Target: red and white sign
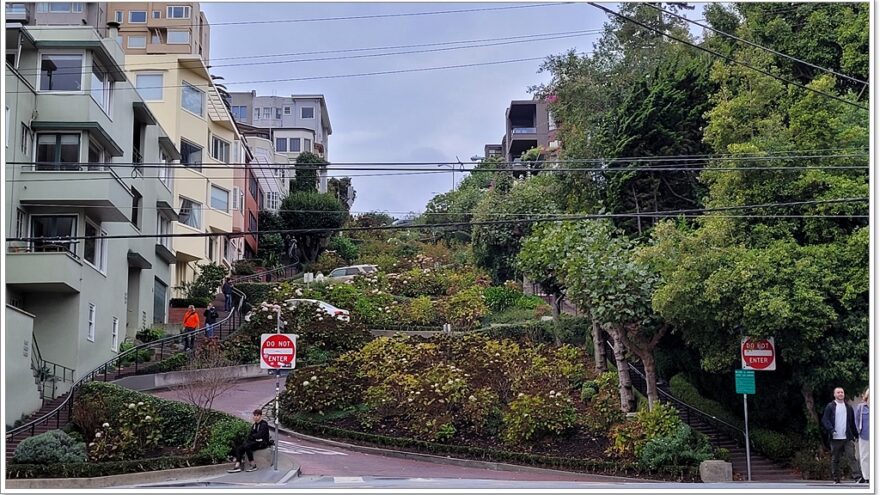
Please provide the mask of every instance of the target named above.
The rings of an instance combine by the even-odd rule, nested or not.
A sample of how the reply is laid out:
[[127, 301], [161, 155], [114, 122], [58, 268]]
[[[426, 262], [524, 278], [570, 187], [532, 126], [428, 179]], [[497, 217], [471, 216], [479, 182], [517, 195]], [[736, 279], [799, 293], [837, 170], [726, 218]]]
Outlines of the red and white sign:
[[761, 371], [772, 371], [776, 369], [776, 356], [774, 338], [772, 337], [764, 339], [744, 337], [741, 344], [741, 349], [742, 369]]
[[296, 358], [296, 341], [297, 335], [293, 334], [285, 334], [265, 333], [261, 335], [260, 358], [261, 369], [291, 369], [295, 368]]

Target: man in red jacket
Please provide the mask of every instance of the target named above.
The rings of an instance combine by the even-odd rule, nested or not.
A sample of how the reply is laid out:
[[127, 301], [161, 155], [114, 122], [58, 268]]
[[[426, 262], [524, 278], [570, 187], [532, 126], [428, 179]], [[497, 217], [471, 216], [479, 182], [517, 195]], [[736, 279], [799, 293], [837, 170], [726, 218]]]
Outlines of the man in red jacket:
[[[190, 304], [183, 318], [183, 334], [196, 330], [200, 325], [200, 320], [198, 314], [195, 310], [194, 306]], [[195, 333], [184, 337], [184, 351], [194, 349], [195, 339]]]

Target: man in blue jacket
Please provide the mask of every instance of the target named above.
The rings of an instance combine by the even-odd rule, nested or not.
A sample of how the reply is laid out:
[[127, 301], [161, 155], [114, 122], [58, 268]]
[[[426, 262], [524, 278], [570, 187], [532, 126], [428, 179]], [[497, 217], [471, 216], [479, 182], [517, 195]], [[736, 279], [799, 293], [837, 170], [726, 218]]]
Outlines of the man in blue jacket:
[[834, 400], [827, 404], [823, 412], [821, 423], [826, 435], [828, 435], [832, 456], [832, 474], [835, 484], [840, 484], [840, 459], [845, 449], [847, 443], [855, 439], [857, 435], [854, 412], [851, 406], [845, 402], [845, 390], [841, 387], [836, 387], [834, 391]]

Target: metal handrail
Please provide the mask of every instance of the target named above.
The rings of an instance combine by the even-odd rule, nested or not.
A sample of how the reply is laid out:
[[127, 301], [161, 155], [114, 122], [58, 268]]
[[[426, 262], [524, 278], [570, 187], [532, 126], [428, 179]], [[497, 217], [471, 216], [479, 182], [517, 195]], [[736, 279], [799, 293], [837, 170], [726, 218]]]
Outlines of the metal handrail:
[[[110, 367], [116, 363], [117, 376], [125, 357], [133, 355], [135, 359], [135, 374], [137, 374], [138, 362], [138, 352], [147, 349], [162, 347], [167, 343], [171, 343], [197, 334], [206, 332], [207, 326], [184, 333], [169, 336], [136, 346], [99, 365], [84, 375], [72, 385], [67, 398], [54, 409], [46, 414], [29, 422], [7, 431], [5, 435], [7, 442], [12, 440], [19, 434], [27, 430], [33, 435], [37, 426], [47, 422], [54, 416], [56, 421], [56, 426], [60, 428], [60, 412], [66, 407], [71, 413], [76, 390], [84, 384], [101, 374], [106, 377]], [[234, 288], [233, 289], [239, 296], [239, 301], [232, 311], [222, 320], [212, 325], [222, 330], [222, 325], [232, 320], [233, 326], [235, 322], [235, 314], [239, 313], [246, 297], [244, 293]], [[230, 335], [236, 332], [234, 328]]]
[[269, 270], [265, 270], [254, 274], [235, 277], [236, 278], [230, 277], [230, 280], [234, 283], [245, 283], [254, 280], [261, 280], [266, 276], [278, 273], [282, 273], [286, 276], [289, 274], [290, 270], [295, 270], [291, 275], [297, 273], [295, 272], [298, 263], [296, 263]]

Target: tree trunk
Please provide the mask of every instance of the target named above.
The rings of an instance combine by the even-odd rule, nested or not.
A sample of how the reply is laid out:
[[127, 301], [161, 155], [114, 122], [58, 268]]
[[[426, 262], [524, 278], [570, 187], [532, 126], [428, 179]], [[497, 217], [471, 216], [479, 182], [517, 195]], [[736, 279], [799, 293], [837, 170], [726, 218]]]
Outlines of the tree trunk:
[[564, 294], [560, 293], [554, 294], [553, 302], [551, 305], [552, 316], [555, 322], [559, 321], [562, 311], [562, 307], [564, 298]]
[[807, 421], [818, 428], [820, 427], [820, 423], [818, 415], [816, 411], [812, 388], [805, 384], [803, 384], [801, 388], [801, 393], [804, 400], [806, 409], [805, 414]]
[[647, 397], [649, 410], [653, 410], [655, 404], [658, 403], [656, 362], [653, 351], [649, 351], [640, 356], [642, 360], [645, 369], [645, 373]]
[[594, 351], [595, 368], [597, 372], [602, 373], [607, 372], [606, 350], [603, 339], [602, 330], [596, 319], [592, 319], [592, 335]]
[[627, 361], [625, 360], [623, 339], [621, 337], [622, 329], [613, 325], [610, 329], [614, 345], [613, 346], [615, 360], [618, 370], [621, 405], [621, 410], [626, 413], [633, 412], [635, 400], [630, 373]]

